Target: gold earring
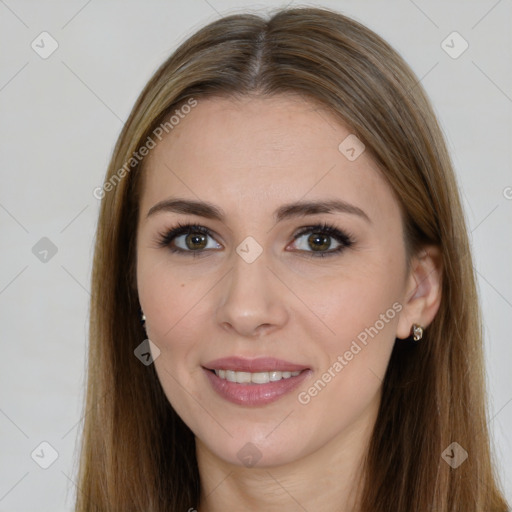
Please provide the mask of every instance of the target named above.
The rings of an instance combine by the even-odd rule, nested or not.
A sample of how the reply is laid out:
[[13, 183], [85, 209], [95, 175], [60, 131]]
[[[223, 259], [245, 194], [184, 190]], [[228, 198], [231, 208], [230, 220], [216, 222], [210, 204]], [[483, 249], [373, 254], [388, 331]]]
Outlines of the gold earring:
[[417, 324], [413, 324], [412, 326], [412, 330], [411, 335], [413, 335], [413, 337], [414, 341], [418, 341], [422, 339], [424, 330], [423, 327]]

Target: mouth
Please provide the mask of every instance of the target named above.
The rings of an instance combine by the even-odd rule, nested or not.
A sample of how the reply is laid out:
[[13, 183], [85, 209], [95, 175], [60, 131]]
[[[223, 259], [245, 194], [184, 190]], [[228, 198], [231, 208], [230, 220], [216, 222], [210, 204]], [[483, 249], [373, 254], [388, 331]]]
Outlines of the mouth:
[[213, 360], [202, 367], [209, 383], [215, 392], [224, 399], [237, 405], [254, 406], [261, 406], [275, 401], [290, 393], [294, 389], [312, 372], [310, 367], [273, 358], [246, 359], [234, 357]]
[[265, 384], [269, 382], [275, 382], [297, 376], [302, 372], [300, 371], [296, 371], [292, 372], [288, 371], [280, 372], [282, 371], [258, 372], [247, 372], [221, 369], [209, 370], [214, 372], [217, 377], [234, 383], [245, 384]]

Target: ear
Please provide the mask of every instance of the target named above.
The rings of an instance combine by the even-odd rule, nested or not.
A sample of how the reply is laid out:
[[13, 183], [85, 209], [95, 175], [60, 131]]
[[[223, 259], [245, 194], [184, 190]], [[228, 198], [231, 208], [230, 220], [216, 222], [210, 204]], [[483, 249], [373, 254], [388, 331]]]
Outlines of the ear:
[[430, 245], [420, 250], [419, 254], [412, 258], [410, 272], [406, 279], [406, 286], [402, 304], [403, 308], [398, 321], [396, 337], [402, 339], [410, 336], [413, 322], [425, 328], [432, 322], [440, 306], [441, 298], [443, 265], [442, 260], [442, 254], [438, 246]]

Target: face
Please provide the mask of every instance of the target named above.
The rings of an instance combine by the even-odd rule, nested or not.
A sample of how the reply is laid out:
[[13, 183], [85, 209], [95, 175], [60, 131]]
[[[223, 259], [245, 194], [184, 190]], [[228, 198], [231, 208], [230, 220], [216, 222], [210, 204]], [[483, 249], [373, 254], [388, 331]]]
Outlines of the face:
[[[350, 436], [375, 420], [382, 381], [395, 339], [406, 282], [406, 264], [399, 204], [369, 155], [349, 137], [351, 131], [321, 108], [294, 96], [276, 96], [272, 98], [202, 99], [147, 156], [137, 238], [137, 280], [140, 304], [144, 312], [148, 337], [161, 351], [153, 363], [170, 404], [195, 434], [201, 448], [228, 463], [250, 465], [251, 458], [263, 467], [291, 463]], [[303, 203], [339, 202], [339, 209], [302, 208]], [[213, 209], [192, 207], [187, 201], [208, 203]], [[194, 225], [172, 232], [179, 225]]]

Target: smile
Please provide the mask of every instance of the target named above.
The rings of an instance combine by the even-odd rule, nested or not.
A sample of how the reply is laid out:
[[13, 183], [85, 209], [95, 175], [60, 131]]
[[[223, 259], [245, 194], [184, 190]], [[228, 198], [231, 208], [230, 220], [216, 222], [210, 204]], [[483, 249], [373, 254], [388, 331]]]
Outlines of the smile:
[[234, 404], [246, 406], [263, 406], [289, 395], [307, 378], [312, 374], [312, 370], [304, 365], [269, 357], [262, 357], [251, 359], [236, 357], [228, 357], [209, 362], [202, 367], [210, 388], [221, 398]]
[[291, 372], [289, 371], [280, 372], [282, 371], [260, 372], [252, 373], [239, 371], [216, 369], [215, 373], [219, 378], [224, 379], [230, 382], [242, 384], [266, 384], [266, 383], [279, 381], [283, 379], [288, 379], [297, 376], [302, 372], [298, 371]]

